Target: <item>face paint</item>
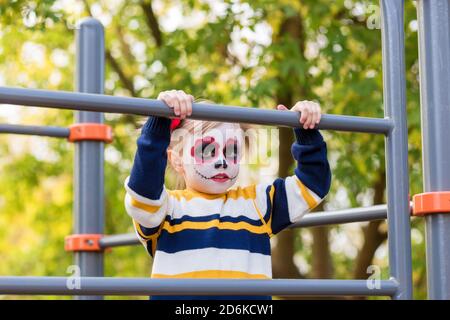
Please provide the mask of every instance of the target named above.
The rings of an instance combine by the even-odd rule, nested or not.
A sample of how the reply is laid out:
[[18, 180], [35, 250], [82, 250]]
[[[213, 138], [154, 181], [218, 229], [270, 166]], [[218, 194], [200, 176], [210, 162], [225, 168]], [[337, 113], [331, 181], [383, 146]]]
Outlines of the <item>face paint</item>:
[[215, 194], [223, 193], [235, 183], [239, 172], [239, 161], [241, 156], [242, 134], [239, 126], [235, 124], [224, 123], [217, 127], [211, 129], [200, 136], [196, 136], [192, 135], [191, 139], [186, 139], [183, 148], [183, 164], [186, 186], [195, 190], [206, 193]]
[[191, 148], [191, 156], [194, 160], [196, 164], [202, 164], [210, 162], [216, 160], [220, 152], [219, 147], [219, 143], [215, 142], [214, 137], [207, 136], [201, 139], [197, 139], [194, 144]]
[[225, 145], [223, 153], [224, 153], [225, 157], [228, 161], [232, 161], [235, 165], [237, 163], [238, 159], [238, 142], [236, 138], [231, 138], [229, 139], [228, 139]]

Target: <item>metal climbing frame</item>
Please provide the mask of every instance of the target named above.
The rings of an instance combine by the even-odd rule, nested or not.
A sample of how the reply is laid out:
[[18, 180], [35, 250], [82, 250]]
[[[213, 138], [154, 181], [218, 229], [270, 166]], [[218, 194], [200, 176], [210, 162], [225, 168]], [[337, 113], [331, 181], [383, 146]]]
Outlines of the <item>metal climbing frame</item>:
[[[100, 141], [79, 140], [75, 143], [74, 164], [74, 226], [75, 234], [103, 234], [104, 228], [104, 143]], [[76, 69], [76, 91], [87, 93], [103, 94], [104, 90], [104, 35], [103, 28], [98, 21], [89, 19], [85, 21], [76, 34], [76, 54], [77, 58]], [[104, 272], [103, 253], [99, 251], [74, 251], [76, 265], [80, 267], [81, 276], [91, 276], [102, 277]], [[76, 116], [76, 123], [103, 123], [103, 113], [97, 112], [77, 111]], [[77, 296], [77, 299], [100, 299], [100, 296]]]
[[430, 299], [450, 299], [450, 204], [450, 198], [446, 198], [450, 192], [450, 145], [447, 140], [450, 135], [450, 92], [448, 88], [450, 81], [450, 0], [422, 0], [417, 2], [419, 33], [419, 50], [422, 120], [423, 172], [423, 183], [425, 194], [439, 196], [447, 205], [440, 208], [436, 202], [432, 204], [435, 214], [427, 214], [426, 219], [426, 242], [428, 294]]
[[[292, 227], [305, 227], [328, 224], [387, 219], [389, 230], [389, 247], [390, 279], [380, 281], [380, 286], [370, 287], [366, 280], [244, 280], [103, 278], [103, 248], [139, 243], [133, 234], [102, 236], [104, 226], [103, 189], [103, 147], [106, 136], [97, 134], [85, 135], [71, 140], [73, 128], [8, 125], [0, 125], [0, 133], [30, 134], [53, 137], [67, 138], [76, 143], [74, 189], [74, 220], [75, 232], [69, 246], [79, 248], [75, 253], [75, 261], [81, 268], [82, 276], [79, 289], [73, 289], [67, 284], [74, 279], [66, 277], [0, 277], [0, 294], [74, 295], [91, 299], [99, 298], [103, 295], [174, 295], [183, 294], [204, 295], [227, 294], [300, 295], [356, 295], [389, 296], [395, 299], [412, 299], [412, 294], [409, 185], [408, 176], [408, 150], [406, 117], [404, 43], [404, 0], [381, 0], [385, 119], [346, 116], [324, 115], [318, 128], [322, 129], [385, 134], [388, 205], [311, 214], [306, 215], [303, 220]], [[0, 103], [77, 110], [76, 122], [102, 125], [104, 112], [143, 115], [173, 116], [172, 110], [159, 100], [108, 96], [103, 94], [104, 50], [103, 26], [95, 19], [89, 18], [80, 22], [77, 34], [77, 90], [81, 93], [0, 87]], [[427, 95], [424, 99], [424, 160], [433, 163], [426, 168], [437, 171], [429, 174], [425, 169], [426, 189], [449, 190], [449, 186], [438, 180], [450, 174], [443, 164], [449, 162], [450, 146], [434, 160], [433, 156], [443, 147], [442, 140], [436, 138], [443, 129], [449, 130], [450, 120], [439, 115], [449, 104], [449, 91], [441, 92], [436, 89], [441, 87], [433, 82], [435, 74], [440, 74], [442, 83], [449, 83], [450, 65], [448, 16], [450, 0], [422, 1], [418, 2], [421, 47], [422, 91]], [[441, 293], [429, 295], [434, 298], [448, 298], [450, 289], [450, 268], [442, 253], [449, 252], [449, 237], [446, 231], [450, 225], [450, 216], [437, 215], [427, 218], [428, 244], [428, 261], [430, 289]], [[229, 122], [241, 122], [294, 127], [298, 125], [298, 114], [270, 110], [203, 104], [194, 104], [191, 118]], [[439, 68], [436, 55], [445, 55], [444, 74]], [[442, 24], [448, 28], [439, 29]], [[436, 178], [427, 178], [428, 174]]]

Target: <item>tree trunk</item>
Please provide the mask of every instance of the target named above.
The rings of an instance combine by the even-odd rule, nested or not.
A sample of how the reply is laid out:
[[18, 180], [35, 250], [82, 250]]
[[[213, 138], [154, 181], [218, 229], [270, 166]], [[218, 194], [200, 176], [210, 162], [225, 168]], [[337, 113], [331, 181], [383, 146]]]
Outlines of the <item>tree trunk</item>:
[[300, 273], [293, 261], [293, 257], [295, 253], [294, 246], [295, 233], [296, 231], [292, 229], [287, 229], [282, 232], [276, 236], [276, 245], [272, 252], [272, 270], [274, 278], [292, 279], [296, 279], [304, 277]]
[[[319, 226], [317, 227], [310, 228], [312, 235], [313, 240], [312, 249], [312, 268], [310, 276], [317, 279], [328, 279], [333, 277], [333, 266], [332, 259], [330, 251], [329, 242], [329, 226]], [[318, 210], [323, 210], [323, 202], [318, 208]]]
[[[311, 251], [312, 249], [312, 268], [309, 277], [316, 279], [329, 279], [333, 278], [334, 274], [333, 262], [330, 250], [329, 241], [329, 234], [330, 226], [319, 226], [310, 228], [310, 231], [312, 234], [313, 241]], [[314, 297], [314, 299], [338, 299], [341, 297], [331, 296], [324, 296], [320, 297]], [[323, 201], [314, 211], [323, 211], [324, 203]]]
[[[300, 230], [287, 229], [276, 236], [276, 244], [272, 251], [272, 256], [273, 278], [304, 278], [301, 274], [294, 263], [293, 257], [295, 253], [294, 241], [295, 237], [299, 235]], [[279, 164], [278, 177], [284, 177], [292, 175], [292, 169], [294, 162], [291, 153], [291, 146], [293, 142], [293, 133], [291, 128], [287, 128], [281, 127], [279, 137], [280, 142], [279, 153]], [[327, 229], [322, 229], [318, 228], [313, 232], [315, 239], [314, 254], [319, 259], [314, 259], [317, 266], [326, 264], [327, 268], [316, 268], [325, 275], [331, 274], [331, 268], [330, 266], [331, 258], [329, 253]], [[305, 47], [305, 38], [302, 18], [299, 14], [285, 19], [281, 25], [279, 32], [279, 37], [288, 35], [297, 41], [300, 52], [304, 53]], [[280, 87], [276, 95], [277, 103], [290, 107], [294, 104], [294, 92], [298, 92], [303, 97], [307, 97], [310, 91], [307, 85], [300, 83], [294, 87], [284, 85]], [[300, 297], [292, 296], [280, 296], [280, 298], [287, 299], [297, 299]], [[279, 83], [283, 83], [283, 79], [279, 79]], [[329, 257], [323, 259], [321, 257]]]
[[[272, 266], [274, 278], [301, 278], [300, 273], [295, 265], [293, 260], [294, 250], [294, 241], [295, 233], [299, 231], [289, 229], [283, 231], [276, 236], [276, 244], [272, 250]], [[291, 128], [279, 127], [279, 163], [278, 176], [283, 178], [292, 174], [291, 171], [294, 161], [292, 157], [290, 148], [293, 141], [293, 133]], [[301, 52], [304, 52], [304, 39], [302, 19], [299, 15], [286, 18], [282, 23], [278, 35], [278, 39], [286, 35], [290, 36], [298, 42]], [[282, 104], [288, 107], [292, 106], [293, 102], [293, 96], [294, 90], [305, 90], [300, 83], [298, 88], [293, 88], [289, 86], [279, 86], [279, 89], [276, 93], [277, 104]], [[280, 78], [278, 82], [283, 83], [283, 79]]]
[[[387, 238], [387, 233], [383, 231], [380, 231], [380, 226], [386, 223], [382, 220], [375, 221], [372, 221], [362, 229], [364, 236], [364, 241], [363, 245], [359, 251], [356, 260], [353, 275], [353, 279], [367, 279], [369, 275], [367, 272], [367, 268], [371, 265], [375, 253], [378, 248]], [[374, 185], [374, 204], [384, 204], [384, 194], [386, 182], [385, 173], [383, 169], [379, 174], [377, 182]], [[365, 299], [365, 297], [356, 297], [354, 298]]]

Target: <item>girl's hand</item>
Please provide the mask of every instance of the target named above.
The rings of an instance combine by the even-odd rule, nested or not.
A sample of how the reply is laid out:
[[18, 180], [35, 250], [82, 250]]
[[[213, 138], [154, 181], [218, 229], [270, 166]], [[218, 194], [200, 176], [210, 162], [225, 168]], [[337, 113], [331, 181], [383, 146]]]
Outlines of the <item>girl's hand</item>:
[[168, 91], [164, 91], [159, 94], [157, 98], [159, 100], [161, 100], [166, 103], [169, 107], [174, 109], [175, 115], [181, 119], [184, 119], [192, 114], [192, 102], [194, 101], [194, 97], [192, 95], [188, 94], [181, 90], [170, 90]]
[[[303, 125], [303, 129], [313, 129], [320, 122], [321, 116], [321, 108], [319, 104], [311, 101], [306, 100], [304, 101], [300, 101], [295, 104], [290, 110], [295, 111], [301, 112], [301, 116], [299, 120], [300, 124]], [[286, 106], [280, 104], [277, 107], [278, 110], [288, 110]]]

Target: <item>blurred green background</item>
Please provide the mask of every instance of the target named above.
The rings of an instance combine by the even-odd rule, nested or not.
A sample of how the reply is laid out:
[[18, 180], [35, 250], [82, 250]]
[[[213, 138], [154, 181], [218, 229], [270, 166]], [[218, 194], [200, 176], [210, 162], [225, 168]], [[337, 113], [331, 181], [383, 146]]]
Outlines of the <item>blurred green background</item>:
[[[336, 0], [314, 0], [292, 1], [255, 0], [251, 1], [193, 0], [166, 1], [132, 0], [85, 1], [65, 0], [22, 1], [0, 0], [0, 85], [74, 91], [75, 48], [74, 41], [76, 21], [91, 14], [105, 25], [106, 55], [105, 94], [153, 98], [162, 90], [177, 89], [224, 104], [273, 109], [279, 102], [291, 107], [298, 99], [319, 100], [325, 113], [378, 117], [383, 117], [381, 42], [379, 26], [379, 7], [377, 1]], [[67, 269], [72, 263], [72, 254], [64, 252], [64, 237], [72, 232], [73, 145], [62, 139], [3, 135], [0, 139], [0, 275], [67, 275]], [[284, 231], [273, 240], [273, 278], [309, 278], [368, 279], [368, 265], [380, 266], [383, 278], [388, 278], [387, 226], [383, 220], [374, 222]], [[332, 190], [320, 209], [329, 210], [386, 203], [384, 141], [382, 136], [333, 132], [323, 132], [328, 145], [328, 153], [333, 172]], [[105, 184], [106, 234], [133, 232], [132, 224], [123, 207], [124, 191], [123, 182], [130, 171], [142, 117], [106, 114], [106, 122], [114, 128], [115, 141], [105, 147]], [[405, 15], [407, 100], [409, 136], [410, 191], [413, 195], [422, 191], [416, 8], [414, 1], [406, 1]], [[105, 276], [149, 277], [152, 262], [142, 246], [114, 249], [105, 254]], [[69, 126], [74, 118], [70, 111], [2, 106], [0, 110], [0, 123]], [[280, 142], [275, 154], [269, 154], [274, 169], [266, 168], [264, 163], [248, 166], [245, 182], [256, 182], [262, 169], [276, 177], [291, 175], [294, 165], [290, 152], [292, 129], [279, 129]], [[423, 220], [413, 219], [412, 228], [414, 299], [426, 298], [426, 282]], [[0, 299], [31, 298], [70, 298], [62, 297], [0, 296]], [[167, 185], [171, 186], [174, 177], [168, 174]]]

